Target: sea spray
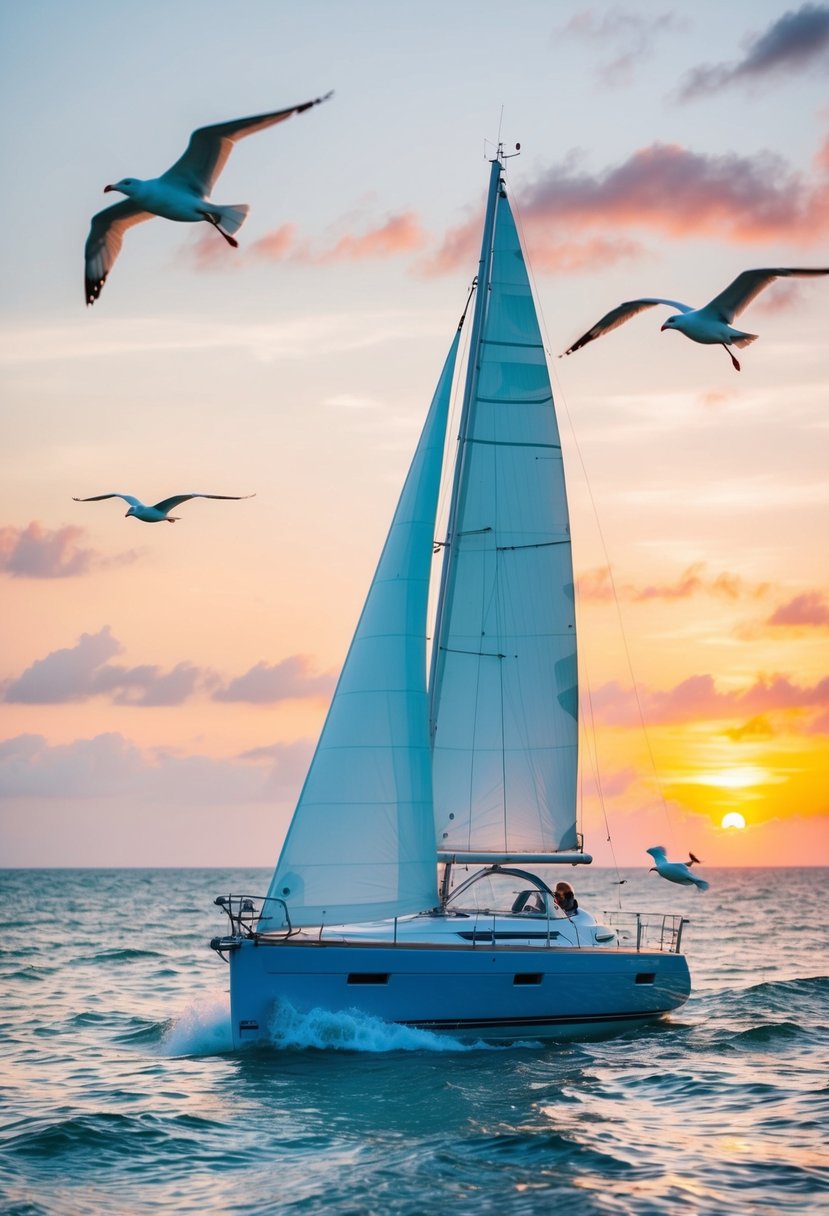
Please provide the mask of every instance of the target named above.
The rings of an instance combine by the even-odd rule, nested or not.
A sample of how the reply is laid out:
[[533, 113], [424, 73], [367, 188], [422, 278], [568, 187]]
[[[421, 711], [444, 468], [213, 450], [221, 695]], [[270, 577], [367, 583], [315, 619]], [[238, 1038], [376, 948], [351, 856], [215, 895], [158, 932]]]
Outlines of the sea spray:
[[226, 1053], [233, 1050], [228, 994], [212, 994], [188, 1005], [182, 1013], [171, 1022], [164, 1035], [159, 1053], [166, 1056], [200, 1056]]
[[335, 1012], [318, 1007], [302, 1013], [284, 1001], [276, 1009], [269, 1025], [269, 1032], [272, 1044], [282, 1049], [304, 1050], [310, 1049], [376, 1053], [411, 1051], [442, 1052], [461, 1052], [488, 1048], [484, 1043], [464, 1043], [449, 1036], [384, 1021], [356, 1009]]

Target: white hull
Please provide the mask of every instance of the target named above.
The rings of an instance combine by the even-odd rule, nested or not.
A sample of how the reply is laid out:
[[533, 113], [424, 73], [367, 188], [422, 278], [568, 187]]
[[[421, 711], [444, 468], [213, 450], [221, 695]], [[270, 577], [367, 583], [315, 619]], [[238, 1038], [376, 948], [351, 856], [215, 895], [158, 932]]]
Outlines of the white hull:
[[411, 921], [398, 926], [398, 941], [361, 940], [359, 927], [329, 937], [232, 936], [212, 943], [226, 955], [230, 964], [231, 1014], [234, 1045], [267, 1044], [276, 1012], [283, 1003], [302, 1013], [318, 1008], [333, 1012], [355, 1011], [390, 1022], [440, 1032], [465, 1040], [508, 1041], [611, 1033], [660, 1018], [684, 1004], [690, 992], [690, 977], [684, 956], [666, 951], [589, 946], [554, 944], [562, 939], [544, 940], [553, 922], [545, 920], [528, 925], [522, 942], [514, 920], [509, 923], [512, 939], [506, 942], [500, 918], [486, 931], [480, 923], [473, 941], [453, 941], [438, 923], [427, 940], [412, 940], [416, 928]]

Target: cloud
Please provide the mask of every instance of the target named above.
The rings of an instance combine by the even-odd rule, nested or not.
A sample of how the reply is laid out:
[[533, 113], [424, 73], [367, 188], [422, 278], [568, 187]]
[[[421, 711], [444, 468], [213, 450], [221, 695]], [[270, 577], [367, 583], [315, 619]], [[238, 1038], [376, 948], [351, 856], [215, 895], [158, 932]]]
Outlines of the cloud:
[[331, 673], [311, 674], [309, 658], [302, 656], [292, 656], [272, 666], [261, 661], [243, 675], [223, 684], [216, 672], [184, 660], [165, 673], [156, 665], [147, 664], [130, 667], [109, 662], [124, 649], [107, 625], [94, 634], [84, 633], [73, 647], [58, 649], [35, 661], [16, 678], [5, 682], [1, 699], [13, 703], [38, 704], [59, 704], [83, 701], [96, 696], [107, 696], [117, 705], [137, 707], [176, 706], [196, 696], [211, 693], [214, 700], [268, 704], [283, 700], [327, 697], [333, 689], [334, 677]]
[[577, 584], [579, 600], [605, 602], [613, 600], [614, 596], [636, 602], [645, 602], [651, 600], [673, 600], [686, 599], [699, 594], [713, 595], [735, 600], [745, 595], [756, 597], [762, 596], [767, 591], [767, 584], [748, 585], [737, 575], [725, 571], [713, 576], [705, 574], [707, 564], [700, 562], [687, 567], [674, 581], [640, 587], [630, 584], [614, 585], [608, 566], [594, 568], [578, 576]]
[[740, 726], [724, 730], [722, 733], [736, 742], [774, 737], [775, 731], [767, 717], [760, 715], [753, 717]]
[[310, 663], [308, 657], [299, 655], [290, 657], [274, 665], [260, 661], [246, 673], [213, 693], [213, 699], [218, 701], [233, 702], [241, 701], [256, 704], [268, 704], [284, 700], [329, 696], [334, 687], [335, 679], [332, 673], [314, 675], [310, 673]]
[[806, 69], [829, 61], [829, 6], [808, 3], [795, 10], [788, 11], [774, 22], [764, 33], [753, 38], [744, 57], [736, 62], [700, 66], [688, 73], [679, 92], [679, 100], [689, 100], [714, 93], [734, 84], [759, 82], [786, 73], [801, 73]]
[[674, 583], [650, 585], [633, 593], [632, 598], [640, 602], [654, 599], [673, 600], [688, 598], [700, 592], [721, 595], [734, 600], [739, 597], [742, 587], [740, 577], [723, 572], [712, 579], [704, 580], [701, 574], [705, 568], [705, 563], [697, 563], [687, 568]]
[[106, 557], [93, 548], [81, 547], [79, 542], [87, 533], [85, 528], [70, 525], [54, 530], [47, 529], [37, 521], [33, 521], [23, 529], [10, 526], [0, 527], [0, 570], [14, 577], [51, 579], [73, 577], [88, 574], [95, 570], [136, 561], [139, 555], [135, 550], [126, 551], [114, 557]]
[[[740, 691], [719, 692], [710, 674], [689, 677], [668, 691], [640, 689], [638, 699], [645, 721], [649, 724], [677, 723], [694, 720], [705, 721], [749, 715], [760, 715], [776, 711], [824, 709], [829, 706], [829, 676], [810, 686], [800, 687], [785, 675], [759, 676], [754, 684]], [[629, 689], [623, 689], [616, 681], [599, 688], [593, 695], [593, 708], [599, 718], [612, 725], [625, 726], [639, 723], [637, 700]]]
[[42, 659], [36, 660], [17, 678], [7, 682], [2, 693], [6, 702], [32, 704], [57, 704], [82, 701], [94, 696], [107, 695], [117, 704], [136, 706], [167, 706], [180, 704], [202, 688], [216, 683], [215, 674], [183, 661], [166, 674], [154, 665], [142, 665], [130, 668], [109, 663], [109, 659], [122, 652], [122, 646], [112, 634], [109, 626], [104, 626], [97, 634], [83, 633], [74, 647], [55, 650]]
[[199, 269], [232, 269], [264, 262], [292, 263], [316, 266], [390, 258], [417, 250], [426, 243], [427, 237], [414, 212], [407, 210], [390, 216], [376, 226], [360, 233], [346, 233], [322, 248], [314, 249], [308, 241], [300, 237], [296, 224], [284, 224], [256, 241], [235, 258], [227, 259], [224, 249], [218, 248], [212, 233], [206, 233], [186, 251]]
[[644, 15], [614, 7], [597, 16], [592, 8], [577, 14], [562, 28], [556, 31], [556, 37], [571, 36], [596, 44], [614, 46], [616, 56], [600, 66], [599, 75], [606, 84], [615, 85], [627, 83], [632, 77], [634, 68], [653, 51], [657, 37], [663, 33], [683, 28], [683, 24], [670, 13]]
[[521, 205], [524, 222], [535, 227], [568, 224], [578, 235], [592, 228], [654, 229], [671, 238], [724, 237], [739, 243], [750, 243], [783, 237], [807, 244], [817, 242], [829, 228], [826, 206], [829, 196], [829, 184], [822, 178], [813, 186], [794, 173], [780, 157], [766, 152], [748, 158], [734, 153], [715, 155], [695, 152], [678, 145], [655, 144], [637, 151], [620, 164], [594, 175], [580, 169], [571, 159], [549, 169], [525, 192]]
[[310, 739], [302, 739], [289, 743], [276, 743], [269, 746], [256, 748], [240, 753], [237, 759], [257, 763], [266, 761], [269, 767], [262, 796], [278, 801], [285, 800], [296, 802], [312, 758], [314, 746]]
[[829, 606], [823, 593], [816, 591], [799, 594], [786, 603], [778, 607], [768, 619], [767, 624], [773, 626], [826, 628], [829, 624]]
[[[736, 244], [754, 244], [772, 240], [810, 246], [821, 242], [829, 231], [829, 152], [812, 177], [795, 172], [783, 158], [773, 153], [708, 155], [674, 144], [656, 144], [637, 150], [620, 163], [594, 173], [585, 169], [575, 153], [547, 169], [522, 191], [520, 218], [525, 231], [530, 234], [535, 268], [565, 272], [606, 269], [608, 265], [649, 255], [644, 239], [655, 233], [676, 241], [691, 238], [726, 240]], [[481, 215], [477, 210], [460, 224], [448, 230], [436, 249], [415, 264], [414, 272], [426, 276], [445, 274], [477, 257]]]
[[91, 738], [81, 738], [65, 744], [51, 746], [42, 735], [26, 734], [0, 741], [0, 799], [115, 799], [124, 797], [142, 802], [161, 800], [192, 803], [215, 803], [246, 801], [293, 802], [297, 798], [312, 754], [313, 744], [306, 739], [263, 747], [227, 759], [196, 754], [186, 756], [166, 748], [142, 750], [119, 732], [106, 732]]

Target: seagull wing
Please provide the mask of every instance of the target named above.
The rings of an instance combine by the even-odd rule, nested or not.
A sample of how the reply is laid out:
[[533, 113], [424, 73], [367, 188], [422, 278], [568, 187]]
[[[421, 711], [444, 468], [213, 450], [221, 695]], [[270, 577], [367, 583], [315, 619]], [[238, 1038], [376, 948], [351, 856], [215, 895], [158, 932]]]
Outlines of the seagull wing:
[[236, 496], [192, 493], [174, 496], [154, 504], [154, 509], [158, 510], [162, 512], [166, 512], [185, 502], [195, 498], [202, 498], [228, 500], [240, 500], [254, 496], [256, 495]]
[[806, 277], [829, 274], [829, 269], [773, 268], [745, 270], [723, 291], [708, 303], [700, 312], [712, 315], [729, 324], [747, 307], [764, 288], [779, 277]]
[[126, 199], [99, 212], [92, 218], [90, 230], [85, 247], [85, 298], [87, 305], [93, 304], [100, 294], [109, 273], [116, 260], [122, 245], [124, 233], [132, 226], [153, 218], [152, 214], [139, 208], [132, 200]]
[[185, 152], [174, 165], [164, 173], [161, 180], [181, 185], [205, 198], [209, 196], [215, 183], [226, 163], [234, 144], [246, 136], [276, 124], [327, 100], [333, 94], [329, 92], [325, 96], [275, 112], [233, 120], [200, 128], [193, 132]]
[[140, 500], [130, 495], [114, 493], [110, 493], [84, 498], [73, 497], [73, 501], [82, 502], [99, 501], [112, 498], [120, 498], [132, 506], [143, 506]]
[[693, 311], [691, 307], [677, 301], [660, 298], [642, 298], [623, 303], [609, 312], [603, 317], [564, 352], [565, 356], [571, 354], [597, 338], [612, 331], [637, 314], [651, 307], [662, 304], [676, 308], [685, 313]]

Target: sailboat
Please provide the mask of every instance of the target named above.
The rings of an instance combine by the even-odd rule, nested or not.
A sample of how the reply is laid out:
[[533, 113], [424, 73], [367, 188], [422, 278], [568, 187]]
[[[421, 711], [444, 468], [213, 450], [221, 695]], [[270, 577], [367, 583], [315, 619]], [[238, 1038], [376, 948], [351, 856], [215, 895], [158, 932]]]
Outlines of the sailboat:
[[[602, 917], [558, 905], [549, 867], [589, 865], [577, 827], [578, 689], [574, 578], [562, 452], [547, 362], [525, 262], [506, 188], [501, 148], [491, 166], [466, 365], [456, 370], [463, 387], [457, 444], [445, 442], [463, 319], [453, 339], [267, 895], [226, 895], [215, 900], [230, 917], [230, 932], [210, 942], [229, 965], [233, 1043], [265, 1043], [279, 1009], [349, 1011], [464, 1038], [504, 1041], [614, 1031], [663, 1017], [686, 1002], [691, 981], [681, 946], [682, 916], [635, 914]], [[435, 536], [443, 460], [454, 463], [446, 532]], [[430, 583], [440, 568], [434, 621], [430, 621]]]

